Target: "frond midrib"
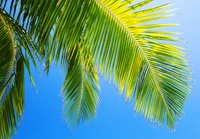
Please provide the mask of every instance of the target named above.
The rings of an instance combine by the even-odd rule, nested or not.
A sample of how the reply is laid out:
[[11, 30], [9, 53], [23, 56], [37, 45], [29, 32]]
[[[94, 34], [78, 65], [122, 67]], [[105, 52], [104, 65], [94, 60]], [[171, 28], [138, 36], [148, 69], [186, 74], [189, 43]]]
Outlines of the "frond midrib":
[[83, 86], [84, 88], [83, 83], [83, 79], [84, 81], [83, 77], [84, 79], [83, 71], [84, 73], [82, 65], [80, 62], [81, 74], [81, 81], [80, 94], [80, 103], [78, 109], [77, 120], [79, 120], [82, 106], [83, 100], [84, 89]]
[[170, 112], [168, 106], [164, 97], [164, 95], [162, 89], [161, 89], [154, 71], [152, 68], [151, 64], [148, 59], [147, 56], [146, 56], [144, 51], [140, 45], [136, 40], [135, 37], [130, 31], [124, 24], [124, 23], [120, 21], [120, 19], [116, 16], [115, 15], [112, 11], [103, 4], [100, 0], [96, 0], [96, 3], [100, 6], [104, 8], [101, 8], [105, 10], [104, 11], [109, 13], [118, 23], [119, 24], [123, 27], [121, 28], [124, 28], [128, 34], [128, 36], [130, 36], [136, 44], [136, 45], [139, 49], [139, 50], [142, 54], [143, 57], [146, 61], [151, 73], [152, 73], [152, 75], [154, 82], [156, 86], [156, 88], [160, 93], [162, 99], [166, 108], [167, 112]]

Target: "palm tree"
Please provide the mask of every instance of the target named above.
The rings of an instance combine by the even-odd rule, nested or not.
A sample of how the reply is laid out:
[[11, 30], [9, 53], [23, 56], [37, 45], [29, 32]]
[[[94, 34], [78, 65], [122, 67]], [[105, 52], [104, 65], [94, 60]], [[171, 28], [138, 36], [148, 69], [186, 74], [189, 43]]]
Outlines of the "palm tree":
[[24, 108], [24, 66], [27, 69], [32, 83], [34, 84], [29, 65], [30, 59], [37, 69], [37, 59], [40, 62], [45, 62], [45, 70], [48, 75], [52, 61], [60, 65], [66, 75], [62, 90], [62, 95], [64, 102], [64, 116], [70, 128], [76, 127], [81, 121], [86, 122], [90, 121], [95, 115], [97, 106], [99, 100], [98, 93], [99, 88], [98, 75], [103, 74], [106, 79], [114, 83], [118, 89], [120, 93], [124, 95], [125, 99], [134, 102], [134, 110], [142, 114], [152, 122], [156, 122], [159, 124], [166, 124], [171, 129], [175, 129], [176, 119], [180, 117], [182, 113], [184, 103], [190, 90], [190, 73], [189, 66], [181, 47], [173, 45], [181, 39], [176, 37], [176, 32], [163, 31], [162, 28], [174, 26], [178, 24], [165, 24], [155, 21], [170, 17], [171, 10], [167, 10], [172, 4], [166, 4], [147, 9], [142, 8], [154, 0], [146, 0], [136, 3], [132, 0], [36, 0], [12, 0], [8, 2], [5, 0], [0, 0], [0, 71], [0, 138], [8, 138], [15, 132], [16, 128], [20, 121]]

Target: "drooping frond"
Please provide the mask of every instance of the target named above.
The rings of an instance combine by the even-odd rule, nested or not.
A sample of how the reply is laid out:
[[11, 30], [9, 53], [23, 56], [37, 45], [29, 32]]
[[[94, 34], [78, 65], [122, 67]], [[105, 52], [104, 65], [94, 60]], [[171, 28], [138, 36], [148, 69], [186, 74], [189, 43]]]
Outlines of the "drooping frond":
[[160, 28], [177, 25], [175, 24], [170, 24], [152, 23], [150, 22], [169, 17], [167, 13], [171, 11], [163, 10], [171, 5], [169, 4], [163, 5], [143, 10], [139, 10], [145, 3], [141, 3], [134, 5], [130, 5], [128, 1], [104, 0], [96, 0], [96, 2], [90, 9], [90, 16], [89, 16], [84, 30], [85, 42], [84, 46], [89, 49], [91, 55], [97, 62], [97, 64], [106, 77], [114, 80], [114, 82], [118, 87], [120, 91], [124, 93], [126, 99], [132, 99], [135, 103], [134, 109], [142, 114], [153, 122], [157, 122], [161, 124], [166, 123], [170, 129], [174, 129], [175, 125], [176, 117], [180, 117], [187, 94], [190, 92], [190, 87], [189, 83], [190, 79], [190, 73], [188, 63], [185, 59], [185, 53], [182, 52], [180, 46], [170, 45], [169, 42], [179, 41], [179, 39], [170, 35], [175, 33], [162, 31]]
[[[15, 49], [20, 48], [21, 50], [21, 48], [25, 50], [25, 60], [24, 60], [26, 68], [28, 72], [30, 79], [31, 83], [35, 86], [36, 86], [33, 79], [30, 69], [29, 64], [29, 59], [31, 59], [31, 61], [35, 67], [36, 68], [39, 70], [36, 62], [36, 59], [39, 60], [41, 59], [39, 57], [40, 53], [37, 49], [37, 45], [33, 42], [31, 38], [23, 28], [23, 27], [18, 24], [11, 16], [2, 9], [0, 7], [0, 14], [2, 18], [6, 21], [6, 25], [11, 28], [12, 32], [10, 32], [12, 37], [13, 37], [13, 44]], [[1, 42], [3, 42], [2, 40]]]
[[[0, 8], [0, 37], [0, 70], [1, 68], [0, 77], [1, 94], [0, 101], [0, 138], [5, 139], [3, 138], [8, 138], [15, 133], [17, 127], [20, 121], [22, 113], [24, 109], [24, 65], [25, 65], [30, 75], [30, 78], [33, 84], [34, 82], [31, 75], [30, 68], [28, 67], [29, 63], [29, 58], [31, 58], [36, 67], [35, 56], [36, 54], [34, 45], [28, 37], [28, 36], [21, 26], [13, 19], [2, 9]], [[22, 50], [25, 50], [24, 54], [23, 55]], [[26, 57], [23, 56], [26, 55]]]
[[0, 83], [0, 101], [2, 97], [5, 90], [6, 86], [11, 79], [12, 77], [12, 73], [11, 73], [13, 68], [14, 62], [15, 53], [14, 42], [11, 31], [9, 26], [7, 26], [6, 20], [0, 15], [0, 49]]
[[[75, 50], [70, 52], [68, 56], [68, 57], [72, 57], [70, 59], [68, 73], [66, 74], [66, 78], [63, 87], [62, 92], [63, 90], [64, 108], [64, 116], [70, 127], [73, 128], [77, 126], [80, 122], [82, 119], [84, 123], [92, 119], [93, 119], [96, 114], [96, 111], [99, 98], [98, 95], [99, 84], [98, 81], [98, 76], [95, 70], [94, 69], [92, 62], [84, 58], [89, 58], [85, 55], [82, 55], [80, 47], [79, 47]], [[71, 53], [76, 53], [74, 54]]]
[[0, 100], [0, 138], [4, 139], [8, 138], [15, 133], [17, 127], [21, 119], [22, 114], [24, 109], [24, 62], [22, 57], [19, 57], [19, 59], [16, 59], [16, 61], [15, 65], [16, 69], [12, 72], [14, 72], [14, 76], [12, 80], [11, 79], [7, 86], [8, 87], [6, 87], [4, 96]]
[[[162, 24], [155, 21], [169, 17], [171, 10], [166, 10], [171, 4], [167, 4], [145, 9], [142, 8], [153, 0], [145, 0], [135, 4], [133, 0], [68, 0], [64, 1], [56, 0], [47, 1], [35, 0], [30, 0], [26, 1], [22, 0], [11, 0], [10, 10], [10, 14], [13, 14], [13, 18], [17, 20], [35, 40], [40, 43], [39, 51], [44, 53], [47, 58], [47, 65], [53, 61], [65, 60], [68, 52], [75, 50], [81, 40], [83, 46], [82, 50], [88, 50], [95, 67], [99, 67], [100, 71], [109, 79], [113, 80], [118, 87], [121, 93], [125, 95], [126, 99], [130, 99], [134, 101], [136, 111], [141, 113], [153, 122], [157, 122], [161, 124], [166, 123], [170, 129], [174, 129], [176, 117], [180, 117], [187, 94], [190, 92], [190, 73], [188, 63], [185, 59], [185, 53], [182, 52], [181, 47], [170, 44], [180, 40], [172, 35], [177, 34], [173, 32], [161, 31], [165, 27], [175, 26], [177, 24]], [[74, 66], [74, 70], [81, 69], [79, 63]], [[77, 75], [69, 69], [68, 76]], [[5, 0], [0, 2], [0, 6], [7, 5]], [[66, 80], [66, 82], [72, 81], [77, 79]], [[19, 7], [19, 12], [16, 11], [17, 7]]]

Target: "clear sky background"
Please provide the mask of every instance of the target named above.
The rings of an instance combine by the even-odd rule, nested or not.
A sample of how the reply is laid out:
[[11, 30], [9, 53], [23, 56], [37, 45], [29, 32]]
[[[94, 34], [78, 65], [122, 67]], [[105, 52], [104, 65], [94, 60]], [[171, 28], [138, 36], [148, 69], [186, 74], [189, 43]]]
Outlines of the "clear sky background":
[[192, 84], [193, 88], [193, 92], [185, 104], [184, 113], [181, 120], [178, 121], [178, 125], [176, 131], [172, 132], [165, 126], [158, 126], [149, 122], [148, 120], [144, 119], [141, 115], [134, 112], [132, 104], [125, 101], [123, 97], [119, 95], [117, 89], [102, 78], [100, 78], [101, 91], [100, 93], [100, 102], [95, 120], [89, 124], [85, 125], [81, 124], [76, 130], [70, 130], [64, 121], [62, 115], [62, 100], [60, 96], [60, 90], [63, 82], [64, 76], [61, 70], [54, 65], [52, 67], [48, 78], [43, 74], [41, 78], [35, 69], [33, 69], [33, 74], [39, 93], [36, 93], [35, 88], [31, 86], [27, 77], [26, 76], [25, 99], [25, 104], [26, 104], [22, 122], [18, 129], [17, 133], [12, 137], [15, 139], [62, 139], [66, 138], [71, 139], [134, 139], [132, 138], [142, 139], [200, 139], [200, 72], [200, 48], [199, 44], [200, 36], [200, 0], [155, 0], [151, 5], [155, 5], [162, 3], [175, 2], [174, 8], [179, 8], [175, 12], [180, 14], [167, 20], [167, 22], [174, 23], [178, 23], [183, 24], [175, 30], [185, 33], [180, 36], [188, 42], [188, 44], [180, 43], [183, 47], [187, 48], [188, 58], [192, 67], [194, 81]]

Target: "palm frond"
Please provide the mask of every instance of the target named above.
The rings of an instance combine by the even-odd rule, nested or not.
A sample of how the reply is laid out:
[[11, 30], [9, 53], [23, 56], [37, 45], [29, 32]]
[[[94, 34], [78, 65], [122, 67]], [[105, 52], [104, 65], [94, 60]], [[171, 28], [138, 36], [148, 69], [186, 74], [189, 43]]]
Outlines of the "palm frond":
[[[99, 86], [97, 73], [94, 69], [92, 62], [87, 59], [84, 59], [88, 56], [84, 56], [81, 54], [81, 50], [79, 46], [76, 50], [70, 52], [68, 56], [72, 56], [70, 59], [68, 72], [66, 76], [62, 91], [63, 91], [64, 105], [64, 116], [70, 127], [73, 128], [77, 126], [80, 123], [81, 119], [84, 123], [89, 121], [93, 119], [96, 114], [97, 105], [99, 100], [98, 93]], [[71, 54], [74, 53], [76, 54]]]
[[6, 25], [10, 27], [12, 31], [11, 34], [11, 35], [13, 38], [13, 42], [15, 45], [15, 49], [19, 48], [19, 49], [23, 48], [25, 50], [26, 60], [24, 60], [26, 66], [26, 70], [27, 68], [31, 83], [36, 87], [35, 83], [32, 76], [29, 65], [30, 58], [31, 60], [36, 69], [37, 68], [39, 72], [39, 69], [37, 64], [37, 60], [39, 61], [41, 60], [40, 56], [40, 52], [38, 50], [37, 44], [35, 44], [35, 43], [23, 28], [23, 27], [18, 24], [15, 19], [14, 19], [5, 11], [1, 8], [0, 9], [0, 13], [2, 18], [6, 21]]
[[[189, 66], [181, 47], [168, 44], [178, 42], [178, 38], [174, 37], [175, 32], [170, 32], [162, 31], [162, 28], [174, 26], [178, 24], [173, 24], [151, 23], [158, 20], [170, 17], [171, 10], [166, 10], [172, 4], [166, 4], [151, 8], [144, 9], [142, 8], [153, 0], [145, 0], [135, 4], [133, 0], [76, 0], [78, 1], [70, 0], [65, 1], [55, 0], [48, 1], [32, 0], [27, 1], [17, 0], [19, 1], [12, 0], [10, 8], [14, 18], [30, 33], [31, 37], [35, 38], [34, 41], [38, 41], [40, 45], [39, 51], [44, 51], [47, 58], [47, 66], [52, 60], [63, 61], [66, 59], [66, 53], [76, 50], [79, 42], [82, 42], [83, 50], [87, 50], [93, 62], [95, 67], [99, 67], [100, 71], [109, 79], [113, 81], [118, 87], [120, 92], [124, 94], [127, 99], [131, 99], [135, 103], [134, 107], [136, 111], [141, 113], [153, 122], [157, 122], [161, 124], [166, 123], [171, 130], [175, 127], [176, 117], [180, 117], [182, 112], [184, 103], [190, 90], [190, 73]], [[82, 72], [80, 63], [79, 63], [74, 65], [74, 70]], [[76, 76], [75, 72], [69, 70], [69, 76]], [[77, 79], [70, 79], [66, 78], [66, 83]], [[0, 5], [7, 5], [5, 1], [1, 1]], [[20, 12], [16, 13], [17, 4]], [[79, 73], [81, 79], [83, 79], [82, 73]], [[49, 43], [50, 41], [52, 45], [45, 45]]]
[[[63, 1], [57, 0], [46, 1], [36, 0], [30, 0], [26, 1], [22, 0], [17, 1], [13, 0], [9, 4], [4, 0], [0, 3], [2, 7], [6, 5], [10, 7], [10, 13], [14, 19], [15, 19], [22, 25], [35, 41], [39, 43], [39, 47], [38, 48], [40, 52], [46, 52], [51, 51], [52, 59], [58, 61], [63, 56], [59, 54], [66, 49], [62, 46], [68, 47], [72, 47], [77, 46], [79, 40], [84, 26], [89, 9], [93, 1], [89, 0], [80, 0], [76, 1], [72, 0]], [[51, 45], [47, 46], [51, 37], [53, 38]]]
[[104, 0], [96, 0], [96, 2], [90, 9], [90, 15], [87, 20], [86, 26], [84, 30], [84, 39], [86, 40], [84, 46], [89, 50], [91, 55], [95, 60], [101, 71], [108, 78], [113, 79], [114, 83], [118, 86], [119, 90], [124, 93], [126, 99], [132, 99], [135, 103], [134, 109], [142, 114], [153, 122], [157, 122], [161, 124], [166, 123], [170, 129], [174, 129], [175, 125], [176, 117], [180, 117], [183, 109], [183, 105], [190, 90], [190, 72], [188, 63], [185, 59], [185, 53], [181, 52], [181, 47], [168, 44], [167, 42], [177, 42], [180, 40], [170, 34], [175, 34], [177, 33], [163, 31], [159, 28], [174, 26], [177, 24], [167, 24], [155, 23], [153, 24], [150, 22], [169, 17], [165, 14], [170, 11], [163, 11], [172, 4], [167, 4], [143, 10], [138, 10], [144, 5], [140, 3], [133, 6], [126, 1]]
[[21, 119], [22, 114], [24, 109], [24, 63], [23, 58], [18, 58], [20, 59], [15, 59], [17, 60], [15, 65], [16, 69], [14, 70], [15, 74], [13, 78], [14, 78], [9, 84], [6, 89], [4, 95], [0, 101], [0, 137], [3, 138], [10, 138], [10, 136], [14, 134], [19, 123]]
[[[37, 67], [35, 60], [35, 55], [37, 54], [35, 45], [34, 45], [25, 31], [18, 23], [7, 14], [4, 10], [0, 8], [0, 30], [1, 28], [0, 37], [0, 47], [1, 45], [0, 52], [0, 67], [1, 71], [0, 76], [1, 95], [0, 102], [0, 138], [8, 138], [15, 133], [18, 124], [19, 124], [24, 107], [24, 64], [27, 68], [32, 82], [33, 84], [34, 82], [31, 75], [30, 69], [27, 65], [29, 64], [29, 58], [31, 58], [35, 66]], [[25, 51], [26, 58], [25, 59], [22, 51]]]
[[15, 52], [14, 41], [12, 35], [11, 30], [9, 26], [8, 27], [6, 21], [1, 15], [0, 13], [0, 31], [1, 29], [0, 36], [0, 70], [0, 101], [2, 97], [7, 84], [12, 77], [12, 71], [14, 63]]

